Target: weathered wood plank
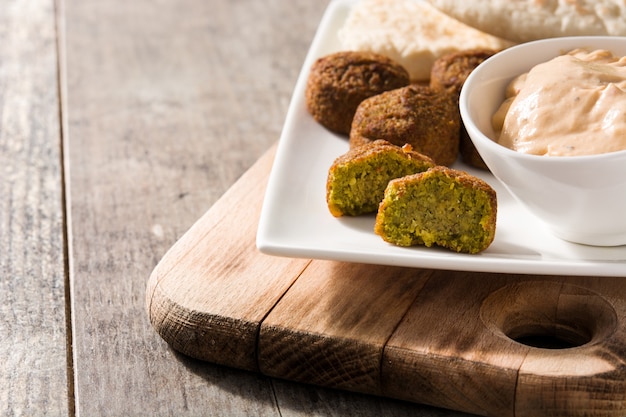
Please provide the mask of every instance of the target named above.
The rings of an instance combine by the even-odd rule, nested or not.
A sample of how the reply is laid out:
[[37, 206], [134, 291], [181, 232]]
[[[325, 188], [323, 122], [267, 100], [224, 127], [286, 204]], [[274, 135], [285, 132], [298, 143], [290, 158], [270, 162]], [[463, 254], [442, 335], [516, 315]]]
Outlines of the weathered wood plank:
[[[252, 242], [261, 198], [260, 177], [269, 174], [268, 151], [169, 251], [155, 270], [148, 285], [147, 308], [160, 335], [176, 349], [207, 360], [238, 367], [241, 356], [251, 358], [258, 349], [259, 371], [266, 375], [333, 388], [380, 395], [489, 416], [622, 415], [626, 407], [623, 348], [626, 295], [623, 279], [471, 273], [458, 271], [428, 270], [316, 260], [301, 262], [247, 251], [246, 262], [230, 268]], [[237, 202], [244, 200], [249, 204], [238, 208]], [[266, 317], [250, 311], [268, 312]], [[253, 340], [260, 326], [257, 345]]]
[[187, 1], [179, 2], [66, 0], [64, 4], [66, 67], [67, 128], [71, 226], [70, 231], [77, 413], [81, 415], [198, 415], [210, 410], [213, 415], [279, 415], [270, 379], [253, 374], [198, 363], [169, 350], [150, 325], [144, 306], [145, 282], [161, 256], [279, 136], [295, 80], [325, 5], [317, 2]]
[[529, 347], [516, 344], [506, 337], [492, 337], [480, 319], [482, 300], [493, 291], [515, 278], [505, 275], [443, 271], [436, 271], [390, 339], [385, 351], [383, 371], [387, 395], [412, 401], [468, 411], [480, 415], [503, 416], [512, 415], [515, 402], [515, 387], [518, 369]]
[[[227, 192], [168, 252], [152, 273], [146, 293], [146, 308], [155, 330], [176, 350], [199, 359], [243, 369], [257, 371], [257, 339], [262, 321], [310, 262], [309, 260], [271, 257], [259, 253], [255, 246], [257, 219], [261, 209], [261, 195], [267, 184], [267, 174], [273, 161], [274, 146], [248, 171]], [[193, 278], [206, 273], [212, 279], [198, 280]], [[244, 220], [233, 224], [232, 219]], [[245, 200], [245, 205], [236, 203]], [[207, 241], [218, 244], [207, 245]]]
[[318, 385], [379, 395], [384, 394], [381, 383], [382, 353], [388, 339], [430, 276], [433, 271], [375, 265], [355, 264], [315, 260], [310, 264], [263, 322], [258, 344], [260, 368], [264, 374]]
[[[274, 392], [282, 415], [311, 415], [311, 409], [323, 415], [330, 410], [352, 409], [359, 415], [402, 415], [406, 412], [441, 413], [442, 411], [395, 401], [347, 393], [343, 390], [364, 392], [381, 395], [393, 393], [380, 385], [391, 385], [388, 375], [381, 375], [383, 350], [387, 341], [434, 271], [384, 266], [274, 257], [252, 250], [264, 187], [274, 154], [273, 147], [219, 199], [164, 256], [151, 275], [147, 286], [146, 307], [156, 331], [176, 350], [203, 360], [261, 372], [266, 375], [337, 389], [333, 395], [330, 390], [305, 385], [297, 387], [273, 381]], [[306, 397], [315, 399], [314, 403], [300, 401], [294, 410], [295, 391], [309, 392]], [[448, 368], [443, 357], [440, 369]], [[411, 367], [410, 374], [419, 374]], [[245, 205], [236, 204], [245, 200]]]
[[57, 79], [57, 63], [54, 1], [48, 0], [3, 1], [0, 11], [0, 246], [0, 333], [0, 415], [69, 415], [66, 355], [65, 284], [61, 158], [60, 153], [61, 141]]
[[295, 80], [327, 2], [273, 0], [268, 2], [186, 0], [181, 2], [65, 0], [63, 14], [65, 21], [67, 132], [71, 223], [70, 234], [72, 298], [76, 384], [76, 410], [79, 415], [209, 415], [309, 416], [341, 415], [352, 411], [361, 416], [450, 415], [441, 411], [384, 399], [284, 382], [191, 359], [168, 348], [152, 328], [144, 308], [145, 281], [163, 255], [279, 136]]

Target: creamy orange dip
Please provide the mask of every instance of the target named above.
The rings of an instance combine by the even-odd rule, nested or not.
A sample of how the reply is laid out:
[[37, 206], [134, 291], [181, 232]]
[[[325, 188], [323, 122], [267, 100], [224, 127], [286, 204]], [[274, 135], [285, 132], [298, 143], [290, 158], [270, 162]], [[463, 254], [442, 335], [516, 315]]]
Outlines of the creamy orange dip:
[[589, 51], [578, 49], [533, 67], [529, 72], [514, 79], [507, 87], [505, 100], [492, 119], [492, 124], [498, 136], [497, 142], [516, 151], [540, 155], [565, 156], [599, 154], [626, 149], [626, 57], [617, 57], [608, 51], [602, 50]]

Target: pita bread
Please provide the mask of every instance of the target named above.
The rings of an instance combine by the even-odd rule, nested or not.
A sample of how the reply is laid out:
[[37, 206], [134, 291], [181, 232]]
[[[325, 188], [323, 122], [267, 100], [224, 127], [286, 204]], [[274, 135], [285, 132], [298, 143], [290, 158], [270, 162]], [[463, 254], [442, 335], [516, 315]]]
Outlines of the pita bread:
[[387, 56], [404, 66], [413, 81], [425, 81], [429, 79], [432, 65], [436, 59], [447, 53], [476, 48], [500, 50], [512, 45], [512, 43], [484, 33], [468, 26], [444, 14], [426, 2], [415, 0], [362, 0], [354, 5], [338, 34], [342, 49], [349, 50], [374, 52]]
[[494, 35], [517, 42], [524, 42], [546, 38], [567, 36], [596, 35], [626, 36], [626, 3], [622, 0], [461, 0], [427, 0], [434, 6], [443, 12], [473, 27]]

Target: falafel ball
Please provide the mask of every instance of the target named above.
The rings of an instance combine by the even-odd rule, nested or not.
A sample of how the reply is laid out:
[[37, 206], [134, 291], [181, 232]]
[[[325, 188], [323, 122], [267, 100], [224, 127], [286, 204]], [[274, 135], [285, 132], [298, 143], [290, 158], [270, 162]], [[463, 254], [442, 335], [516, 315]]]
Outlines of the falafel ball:
[[354, 117], [350, 134], [350, 147], [354, 148], [377, 139], [383, 139], [398, 146], [409, 143], [415, 151], [426, 155], [433, 159], [436, 164], [449, 166], [456, 160], [459, 150], [460, 115], [458, 109], [458, 99], [456, 95], [446, 90], [435, 90], [425, 85], [414, 84], [377, 95], [364, 100], [358, 107]]
[[307, 82], [305, 95], [307, 109], [316, 121], [332, 131], [348, 136], [356, 107], [366, 98], [391, 90], [409, 85], [409, 75], [404, 67], [387, 57], [377, 53], [354, 51], [342, 51], [319, 58], [312, 66]]
[[467, 131], [462, 124], [460, 135], [460, 146], [459, 146], [461, 158], [467, 165], [487, 171], [489, 171], [489, 169], [476, 148], [471, 139]]
[[[432, 66], [430, 84], [433, 89], [444, 89], [453, 92], [459, 96], [463, 85], [470, 73], [479, 65], [498, 51], [487, 49], [472, 49], [449, 53], [437, 59]], [[471, 166], [485, 170], [489, 170], [479, 154], [470, 138], [461, 119], [460, 136], [460, 153], [464, 162]]]
[[470, 49], [448, 53], [438, 58], [434, 63], [431, 69], [430, 86], [435, 89], [451, 89], [459, 96], [463, 85], [469, 75], [477, 66], [496, 53], [496, 50], [486, 49]]

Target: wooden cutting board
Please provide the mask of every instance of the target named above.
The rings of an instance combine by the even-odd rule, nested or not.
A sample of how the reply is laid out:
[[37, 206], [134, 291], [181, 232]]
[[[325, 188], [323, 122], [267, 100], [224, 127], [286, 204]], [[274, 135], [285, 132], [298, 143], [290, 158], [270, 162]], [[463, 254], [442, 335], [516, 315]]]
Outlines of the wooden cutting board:
[[625, 278], [544, 276], [477, 273], [418, 269], [267, 256], [255, 250], [255, 235], [265, 187], [275, 152], [274, 146], [174, 245], [155, 268], [147, 284], [146, 305], [151, 322], [158, 333], [174, 349], [195, 358], [289, 380], [407, 400], [487, 416], [501, 417], [582, 416], [626, 416], [626, 282]]

